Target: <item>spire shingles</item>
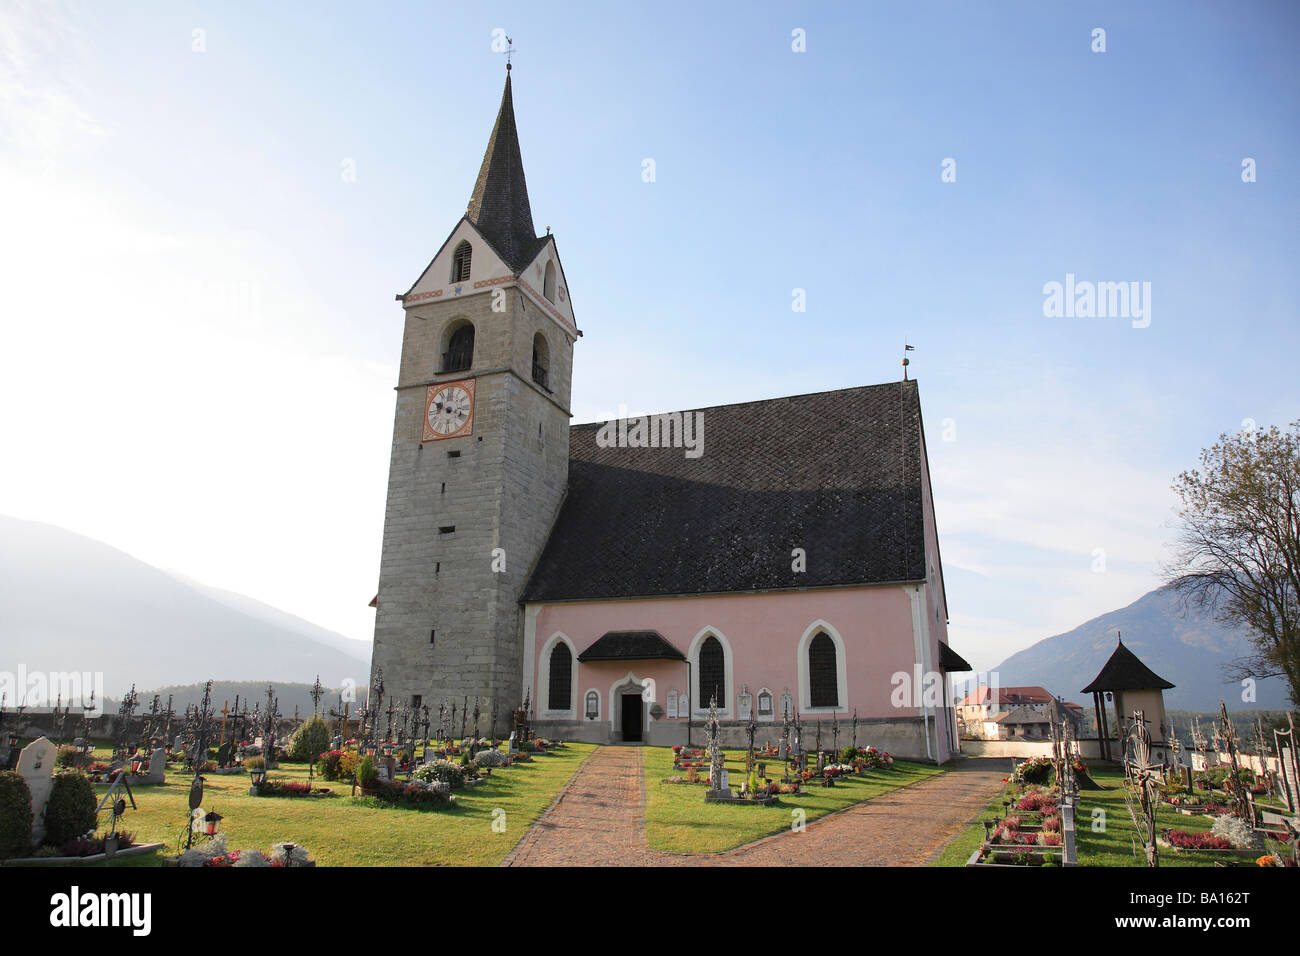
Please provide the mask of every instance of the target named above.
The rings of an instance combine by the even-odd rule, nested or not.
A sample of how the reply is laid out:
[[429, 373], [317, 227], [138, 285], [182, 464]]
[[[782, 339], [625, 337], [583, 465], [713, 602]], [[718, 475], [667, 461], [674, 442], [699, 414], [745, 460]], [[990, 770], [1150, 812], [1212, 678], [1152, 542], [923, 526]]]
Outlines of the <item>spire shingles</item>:
[[536, 252], [537, 243], [526, 186], [513, 107], [510, 77], [508, 73], [499, 111], [467, 209], [467, 216], [515, 273], [520, 272]]

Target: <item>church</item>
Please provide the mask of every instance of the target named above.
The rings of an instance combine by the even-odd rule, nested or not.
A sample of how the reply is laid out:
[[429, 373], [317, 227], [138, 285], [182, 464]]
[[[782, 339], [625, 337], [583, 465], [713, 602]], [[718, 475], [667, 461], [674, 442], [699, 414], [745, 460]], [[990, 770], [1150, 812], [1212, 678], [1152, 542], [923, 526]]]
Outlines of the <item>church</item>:
[[959, 749], [949, 673], [970, 668], [947, 644], [947, 608], [917, 382], [910, 380], [676, 412], [641, 421], [571, 425], [570, 399], [575, 346], [581, 334], [554, 235], [536, 236], [522, 162], [508, 69], [502, 100], [465, 213], [409, 291], [397, 296], [405, 312], [372, 658], [390, 699], [413, 706], [496, 700], [503, 714], [527, 701], [535, 732], [547, 737], [605, 743], [702, 744], [704, 720], [715, 702], [726, 745], [738, 745], [756, 720], [756, 741], [777, 741], [786, 715], [803, 723], [806, 747], [820, 723], [824, 746], [856, 740], [906, 757], [943, 763]]

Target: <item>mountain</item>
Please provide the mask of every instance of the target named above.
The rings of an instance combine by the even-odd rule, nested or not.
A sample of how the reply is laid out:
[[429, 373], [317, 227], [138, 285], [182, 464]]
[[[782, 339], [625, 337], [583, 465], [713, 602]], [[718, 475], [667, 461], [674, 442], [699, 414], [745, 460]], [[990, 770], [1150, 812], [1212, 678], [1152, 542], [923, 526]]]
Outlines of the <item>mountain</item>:
[[[237, 699], [241, 709], [253, 710], [254, 704], [266, 708], [267, 681], [213, 681], [210, 701], [219, 721], [223, 707], [228, 706], [233, 712]], [[201, 704], [206, 684], [191, 685], [155, 687], [139, 693], [139, 708], [136, 715], [149, 711], [154, 693], [160, 697], [160, 709], [165, 710], [170, 696], [174, 712], [183, 712], [188, 706]], [[279, 711], [284, 718], [292, 718], [296, 710], [300, 717], [309, 717], [314, 710], [311, 695], [312, 685], [301, 683], [277, 683], [273, 685]], [[343, 710], [337, 689], [324, 688], [325, 694], [320, 701], [320, 713], [328, 721], [330, 709]], [[349, 711], [355, 711], [358, 705], [353, 702]], [[364, 697], [364, 687], [360, 693]]]
[[1221, 697], [1229, 710], [1286, 709], [1289, 705], [1286, 683], [1278, 677], [1257, 681], [1255, 702], [1242, 702], [1240, 684], [1223, 677], [1223, 666], [1250, 653], [1252, 646], [1247, 629], [1223, 624], [1167, 587], [1150, 592], [1128, 606], [1096, 617], [1071, 631], [1045, 639], [1009, 657], [996, 668], [1001, 686], [1039, 685], [1060, 696], [1091, 708], [1091, 701], [1079, 692], [1098, 674], [1116, 646], [1116, 631], [1121, 632], [1124, 644], [1154, 672], [1177, 686], [1164, 694], [1167, 709], [1217, 711]]
[[372, 646], [370, 642], [357, 640], [326, 629], [289, 613], [265, 604], [245, 595], [213, 587], [194, 580], [174, 570], [167, 570], [168, 574], [202, 594], [243, 613], [285, 630], [310, 638], [365, 662], [369, 662]]
[[0, 516], [0, 672], [103, 672], [103, 692], [117, 698], [134, 684], [139, 690], [208, 680], [313, 683], [318, 673], [323, 685], [337, 687], [347, 678], [364, 687], [368, 676], [369, 647], [244, 597], [190, 584], [105, 544], [54, 526]]

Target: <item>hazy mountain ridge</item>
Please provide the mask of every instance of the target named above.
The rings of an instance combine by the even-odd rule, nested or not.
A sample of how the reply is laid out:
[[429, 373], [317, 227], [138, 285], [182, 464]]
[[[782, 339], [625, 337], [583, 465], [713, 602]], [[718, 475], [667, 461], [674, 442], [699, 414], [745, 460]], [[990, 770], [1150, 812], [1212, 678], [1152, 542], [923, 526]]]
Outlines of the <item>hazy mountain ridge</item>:
[[1089, 706], [1079, 690], [1092, 681], [1116, 647], [1117, 631], [1122, 632], [1124, 644], [1156, 673], [1177, 686], [1164, 694], [1167, 708], [1195, 711], [1214, 711], [1222, 697], [1230, 710], [1288, 708], [1287, 684], [1278, 677], [1257, 681], [1255, 701], [1241, 701], [1241, 683], [1224, 679], [1223, 666], [1248, 655], [1253, 647], [1247, 628], [1222, 625], [1210, 612], [1197, 608], [1167, 587], [1150, 592], [1128, 606], [1102, 614], [1068, 632], [1045, 639], [1007, 658], [996, 669], [1002, 686], [1041, 685], [1053, 693]]
[[[134, 684], [139, 689], [214, 680], [312, 683], [318, 674], [323, 684], [337, 687], [347, 678], [366, 684], [369, 647], [239, 595], [194, 586], [105, 544], [54, 526], [0, 516], [0, 670], [104, 672], [104, 692], [117, 698]], [[345, 653], [347, 645], [355, 645], [362, 653]]]

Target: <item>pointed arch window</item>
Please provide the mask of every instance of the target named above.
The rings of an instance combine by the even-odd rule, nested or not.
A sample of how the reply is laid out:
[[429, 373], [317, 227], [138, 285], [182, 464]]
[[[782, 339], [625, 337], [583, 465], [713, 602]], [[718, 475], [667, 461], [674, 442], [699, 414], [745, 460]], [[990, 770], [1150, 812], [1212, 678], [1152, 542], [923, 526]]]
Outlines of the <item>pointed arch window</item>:
[[468, 281], [470, 274], [472, 254], [472, 247], [468, 241], [462, 240], [455, 248], [452, 259], [452, 267], [450, 281], [455, 284]]
[[444, 372], [468, 370], [472, 367], [475, 337], [474, 325], [466, 323], [456, 329], [450, 336], [447, 351], [444, 355]]
[[715, 696], [719, 707], [725, 709], [727, 700], [725, 661], [725, 653], [721, 643], [715, 636], [708, 636], [699, 649], [699, 669], [697, 706], [706, 707]]
[[572, 654], [567, 644], [561, 640], [556, 643], [550, 654], [549, 666], [548, 709], [553, 711], [568, 710], [572, 708]]
[[839, 705], [837, 663], [836, 648], [831, 638], [823, 632], [819, 632], [812, 640], [808, 648], [808, 668], [810, 699], [811, 707], [831, 707]]

